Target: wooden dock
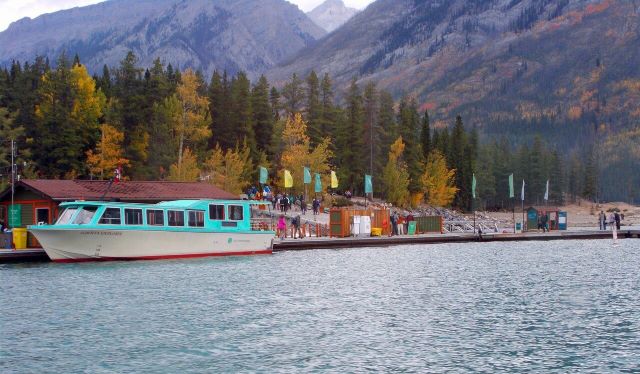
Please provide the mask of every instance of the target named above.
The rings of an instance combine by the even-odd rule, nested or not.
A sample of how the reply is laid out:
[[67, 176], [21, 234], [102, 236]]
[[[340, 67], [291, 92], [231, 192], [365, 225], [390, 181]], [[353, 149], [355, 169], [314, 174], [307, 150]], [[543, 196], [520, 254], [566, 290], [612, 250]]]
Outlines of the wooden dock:
[[[359, 237], [337, 238], [312, 238], [296, 239], [288, 238], [284, 241], [276, 240], [273, 246], [273, 252], [321, 249], [374, 247], [383, 247], [410, 244], [431, 244], [477, 242], [541, 241], [562, 240], [611, 239], [612, 235], [610, 231], [556, 231], [548, 233], [540, 233], [536, 232], [517, 234], [493, 233], [483, 234], [481, 241], [475, 234], [438, 234], [416, 235], [404, 235], [389, 237]], [[0, 263], [33, 262], [49, 262], [48, 258], [43, 250], [34, 248], [23, 250], [0, 250]], [[623, 230], [618, 233], [618, 239], [640, 239], [640, 230]]]
[[[483, 234], [481, 240], [475, 234], [440, 234], [418, 235], [404, 235], [389, 237], [358, 237], [336, 238], [314, 238], [296, 239], [288, 238], [283, 241], [277, 240], [274, 244], [274, 252], [296, 250], [367, 247], [381, 247], [405, 244], [431, 244], [477, 242], [541, 241], [560, 240], [611, 239], [612, 235], [610, 231], [556, 231], [548, 233], [537, 233], [539, 232], [516, 234], [495, 233]], [[633, 238], [640, 238], [640, 230], [621, 230], [618, 234], [618, 239]]]

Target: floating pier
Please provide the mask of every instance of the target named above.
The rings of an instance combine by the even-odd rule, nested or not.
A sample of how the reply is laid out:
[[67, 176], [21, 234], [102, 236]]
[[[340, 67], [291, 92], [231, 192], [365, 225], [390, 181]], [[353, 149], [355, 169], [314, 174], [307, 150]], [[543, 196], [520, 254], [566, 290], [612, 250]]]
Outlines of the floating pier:
[[[534, 232], [514, 234], [494, 233], [483, 234], [481, 239], [476, 234], [435, 234], [413, 235], [402, 235], [390, 237], [357, 237], [335, 238], [313, 238], [276, 240], [273, 245], [273, 252], [321, 249], [350, 248], [375, 247], [385, 247], [399, 245], [480, 242], [540, 241], [565, 240], [612, 239], [612, 233], [608, 231], [556, 231], [548, 233], [542, 233]], [[44, 250], [35, 248], [22, 250], [0, 250], [0, 263], [48, 262], [49, 260]], [[618, 239], [640, 239], [640, 230], [623, 230], [618, 231]]]

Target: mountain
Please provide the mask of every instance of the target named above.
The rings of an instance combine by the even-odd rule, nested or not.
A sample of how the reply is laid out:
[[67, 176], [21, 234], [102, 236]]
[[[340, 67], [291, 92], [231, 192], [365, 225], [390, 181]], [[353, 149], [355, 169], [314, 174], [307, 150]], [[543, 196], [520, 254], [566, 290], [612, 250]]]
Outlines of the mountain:
[[327, 0], [309, 12], [307, 14], [311, 20], [328, 32], [331, 32], [342, 25], [355, 15], [359, 11], [356, 9], [347, 7], [342, 0]]
[[640, 71], [637, 67], [640, 61], [640, 2], [631, 0], [414, 0], [378, 0], [321, 41], [301, 51], [286, 63], [269, 71], [271, 81], [284, 82], [294, 73], [304, 75], [313, 69], [318, 73], [328, 73], [343, 89], [354, 76], [361, 85], [372, 81], [398, 98], [406, 94], [416, 98], [422, 110], [428, 109], [437, 127], [452, 123], [454, 116], [461, 113], [466, 123], [484, 127], [485, 132], [516, 134], [520, 131], [527, 136], [542, 130], [552, 142], [559, 133], [568, 142], [576, 142], [637, 126], [640, 115]]
[[141, 66], [150, 66], [153, 60], [158, 58], [181, 69], [189, 67], [199, 69], [208, 75], [215, 69], [225, 69], [232, 73], [243, 70], [253, 77], [296, 53], [300, 49], [312, 44], [326, 33], [294, 5], [282, 0], [112, 0], [94, 5], [66, 10], [40, 16], [34, 19], [25, 18], [11, 24], [9, 28], [0, 34], [0, 63], [5, 65], [14, 59], [25, 61], [31, 60], [37, 55], [45, 55], [54, 60], [64, 51], [71, 57], [77, 53], [91, 71], [101, 71], [103, 65], [116, 66], [130, 49], [138, 56]]

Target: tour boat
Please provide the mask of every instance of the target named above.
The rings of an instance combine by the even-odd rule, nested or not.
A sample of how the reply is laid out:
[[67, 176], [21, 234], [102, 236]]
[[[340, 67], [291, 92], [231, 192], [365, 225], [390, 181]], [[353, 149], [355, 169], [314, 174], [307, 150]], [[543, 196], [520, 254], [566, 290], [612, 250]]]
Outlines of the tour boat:
[[268, 203], [248, 200], [181, 200], [152, 204], [137, 204], [131, 203], [74, 201], [60, 204], [61, 212], [56, 222], [51, 225], [33, 225], [28, 227], [52, 261], [61, 262], [184, 258], [214, 256], [271, 254], [274, 235], [270, 218], [262, 218], [259, 213]]

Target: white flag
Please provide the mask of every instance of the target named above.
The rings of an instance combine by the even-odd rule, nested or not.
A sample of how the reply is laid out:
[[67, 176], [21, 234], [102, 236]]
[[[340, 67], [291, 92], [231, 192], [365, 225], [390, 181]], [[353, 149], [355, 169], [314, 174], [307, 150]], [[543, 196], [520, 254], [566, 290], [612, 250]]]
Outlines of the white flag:
[[548, 201], [549, 191], [549, 180], [547, 180], [546, 185], [546, 189], [544, 197], [545, 202], [546, 201]]
[[524, 201], [525, 197], [525, 182], [523, 179], [521, 194], [521, 200]]

